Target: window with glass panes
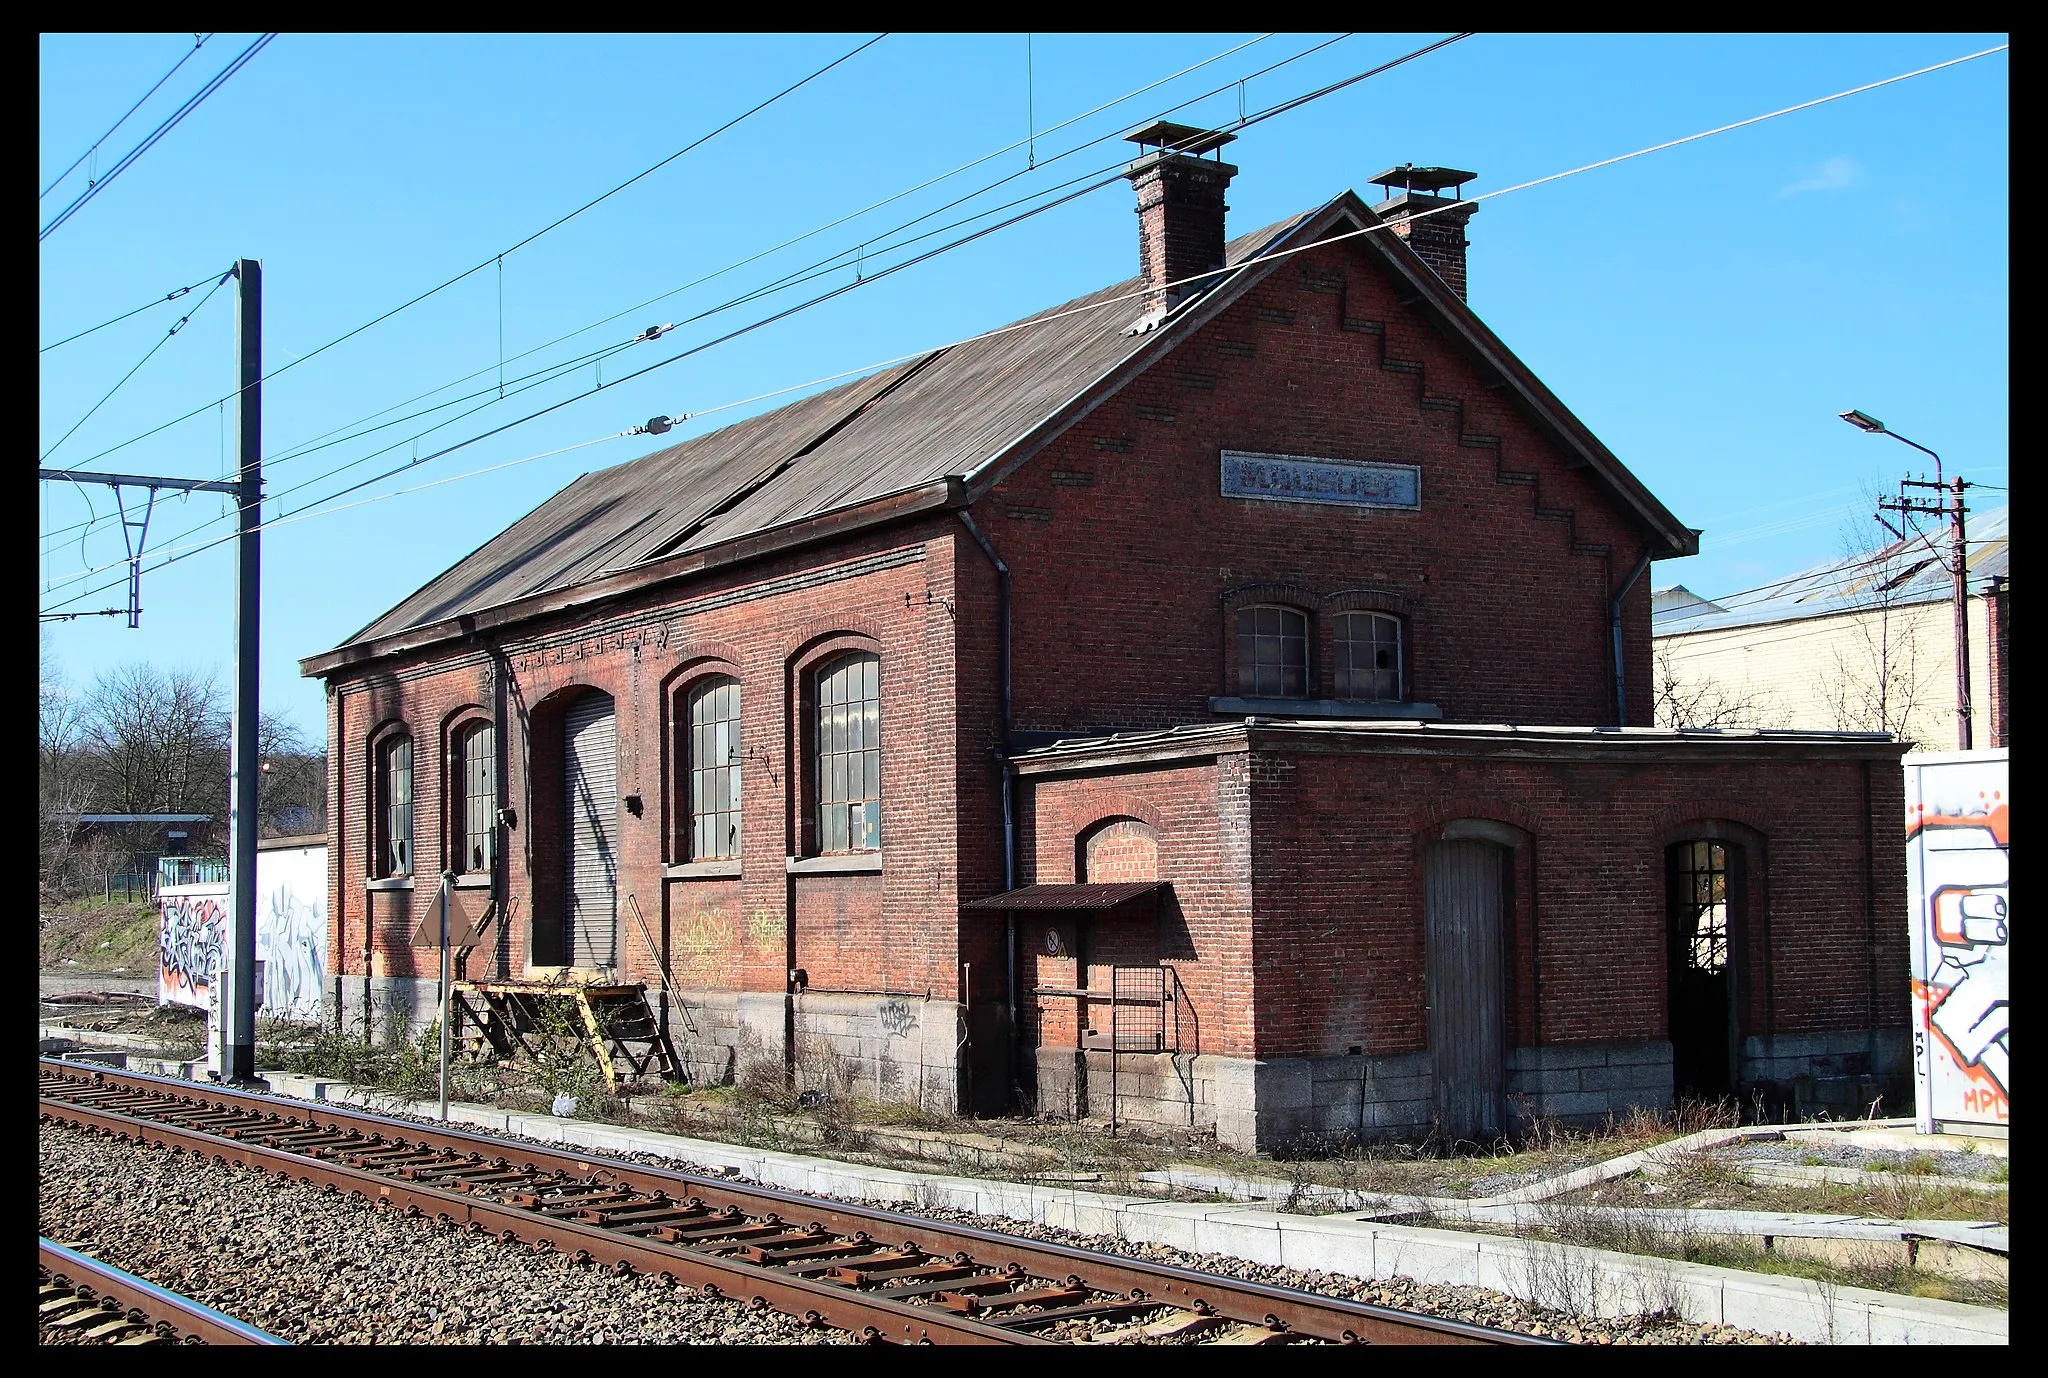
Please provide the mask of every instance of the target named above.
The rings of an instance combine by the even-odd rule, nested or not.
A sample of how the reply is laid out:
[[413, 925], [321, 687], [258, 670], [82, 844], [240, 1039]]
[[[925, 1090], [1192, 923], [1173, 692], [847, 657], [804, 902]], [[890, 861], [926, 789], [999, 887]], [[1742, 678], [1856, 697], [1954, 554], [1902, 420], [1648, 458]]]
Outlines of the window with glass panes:
[[1401, 622], [1391, 615], [1355, 612], [1340, 615], [1336, 620], [1335, 637], [1336, 667], [1336, 697], [1347, 700], [1399, 702], [1403, 696], [1401, 661]]
[[687, 857], [691, 860], [718, 860], [738, 858], [741, 796], [740, 687], [736, 678], [720, 677], [699, 682], [688, 691], [685, 703], [686, 758], [688, 771]]
[[1676, 845], [1676, 887], [1679, 916], [1680, 959], [1695, 972], [1718, 973], [1726, 968], [1728, 957], [1728, 852], [1722, 842], [1694, 841]]
[[409, 736], [397, 733], [379, 744], [377, 759], [377, 811], [378, 823], [377, 874], [381, 877], [410, 875], [413, 858], [412, 795], [412, 744]]
[[879, 656], [854, 652], [826, 663], [816, 674], [814, 750], [817, 845], [820, 852], [878, 851], [880, 840]]
[[485, 721], [463, 725], [456, 734], [452, 775], [456, 790], [454, 817], [457, 829], [456, 869], [471, 873], [490, 871], [494, 864], [498, 797], [494, 725]]
[[1281, 606], [1257, 605], [1238, 610], [1236, 628], [1239, 693], [1245, 697], [1274, 698], [1299, 698], [1307, 696], [1307, 615], [1297, 610]]

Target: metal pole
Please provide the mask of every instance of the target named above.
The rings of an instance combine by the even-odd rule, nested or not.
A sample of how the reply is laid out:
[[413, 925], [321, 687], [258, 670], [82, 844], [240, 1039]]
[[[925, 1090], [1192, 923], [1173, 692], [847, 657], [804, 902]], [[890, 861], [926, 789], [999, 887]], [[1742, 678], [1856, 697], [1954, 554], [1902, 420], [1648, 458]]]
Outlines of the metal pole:
[[1951, 483], [1953, 586], [1957, 683], [1958, 743], [1960, 750], [1972, 750], [1973, 736], [1969, 647], [1967, 573], [1966, 509], [1964, 497], [1965, 481], [1958, 475]]
[[441, 879], [439, 901], [440, 929], [440, 982], [439, 1097], [440, 1120], [448, 1121], [448, 1086], [452, 1022], [451, 997], [449, 981], [451, 965], [448, 913], [450, 888], [453, 880], [453, 871], [443, 871]]
[[260, 262], [243, 258], [234, 265], [239, 284], [238, 355], [239, 533], [237, 539], [236, 661], [232, 716], [230, 828], [232, 837], [230, 867], [231, 919], [228, 938], [219, 1056], [221, 1078], [232, 1083], [253, 1079], [255, 1050], [256, 848], [258, 825], [258, 761], [260, 602], [262, 303]]

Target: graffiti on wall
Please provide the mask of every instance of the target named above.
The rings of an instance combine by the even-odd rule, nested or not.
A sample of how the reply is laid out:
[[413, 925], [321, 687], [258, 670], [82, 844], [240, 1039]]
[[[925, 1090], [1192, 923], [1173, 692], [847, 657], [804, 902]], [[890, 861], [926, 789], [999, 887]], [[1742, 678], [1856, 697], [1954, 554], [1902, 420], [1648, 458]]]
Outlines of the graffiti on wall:
[[1931, 1130], [1936, 1122], [2005, 1125], [2009, 1116], [2009, 820], [2006, 761], [2002, 752], [1993, 759], [1939, 758], [1920, 765], [1908, 757], [1908, 876], [1912, 923], [1912, 966], [1916, 1091], [1922, 1129]]
[[270, 1016], [308, 1022], [320, 1017], [326, 966], [327, 931], [325, 847], [310, 847], [259, 853], [257, 871], [257, 956], [262, 965], [261, 1011]]
[[[305, 1021], [317, 1019], [321, 1013], [327, 954], [326, 857], [324, 845], [257, 853], [256, 959], [259, 973], [258, 1006], [264, 1015]], [[159, 1002], [210, 1008], [214, 998], [213, 986], [225, 959], [231, 903], [227, 884], [166, 887], [160, 895], [160, 949]]]
[[162, 898], [160, 925], [160, 1001], [206, 1008], [210, 1000], [210, 991], [221, 965], [228, 914], [224, 886], [218, 894], [167, 894]]

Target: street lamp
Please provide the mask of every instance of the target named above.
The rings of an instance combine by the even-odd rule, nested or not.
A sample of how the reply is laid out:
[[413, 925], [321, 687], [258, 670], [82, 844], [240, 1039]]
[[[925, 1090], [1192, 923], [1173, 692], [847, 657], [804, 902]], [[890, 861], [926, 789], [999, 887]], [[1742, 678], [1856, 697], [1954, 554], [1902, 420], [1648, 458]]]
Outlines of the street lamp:
[[[1932, 457], [1936, 464], [1936, 480], [1903, 480], [1901, 487], [1948, 489], [1950, 498], [1947, 510], [1951, 523], [1952, 554], [1949, 566], [1953, 578], [1954, 634], [1956, 664], [1958, 747], [1966, 751], [1973, 747], [1967, 599], [1967, 551], [1964, 492], [1968, 485], [1960, 475], [1944, 483], [1941, 456], [1933, 450], [1887, 428], [1883, 422], [1865, 412], [1853, 409], [1839, 413], [1841, 419], [1867, 434], [1884, 434]], [[1902, 492], [1900, 498], [1880, 500], [1880, 514], [1888, 508], [1904, 515], [1919, 513], [1939, 516], [1944, 510], [1939, 502], [1907, 498]]]

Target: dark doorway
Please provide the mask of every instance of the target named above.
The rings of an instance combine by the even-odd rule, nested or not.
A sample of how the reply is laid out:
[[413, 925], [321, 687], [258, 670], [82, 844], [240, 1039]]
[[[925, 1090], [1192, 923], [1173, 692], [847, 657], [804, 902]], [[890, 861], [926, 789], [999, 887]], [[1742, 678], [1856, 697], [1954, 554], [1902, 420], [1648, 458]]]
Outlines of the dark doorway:
[[1673, 1048], [1674, 1094], [1699, 1098], [1720, 1098], [1734, 1091], [1736, 1028], [1734, 1013], [1734, 922], [1743, 898], [1743, 850], [1720, 841], [1697, 840], [1676, 843], [1667, 850], [1669, 1033]]
[[1489, 1141], [1504, 1129], [1505, 1047], [1502, 945], [1504, 874], [1509, 849], [1490, 842], [1458, 840], [1435, 843], [1426, 852], [1425, 945], [1429, 1040], [1434, 1071], [1436, 1113], [1440, 1131], [1452, 1140]]

